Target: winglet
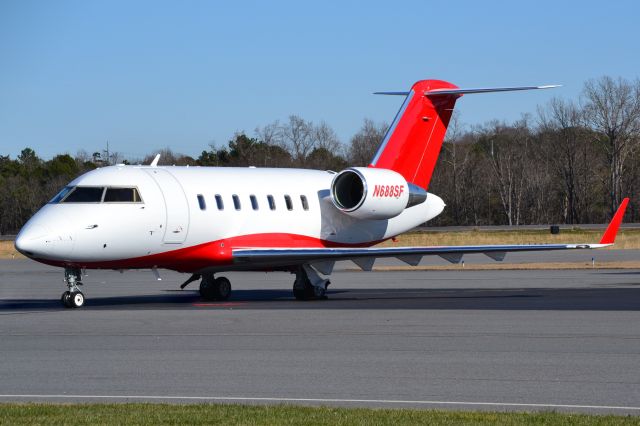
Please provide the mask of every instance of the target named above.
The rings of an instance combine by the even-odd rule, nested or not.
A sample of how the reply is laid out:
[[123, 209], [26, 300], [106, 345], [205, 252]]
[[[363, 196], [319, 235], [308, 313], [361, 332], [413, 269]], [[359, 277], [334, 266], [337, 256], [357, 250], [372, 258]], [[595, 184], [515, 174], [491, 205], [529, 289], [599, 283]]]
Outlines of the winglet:
[[615, 240], [618, 230], [622, 222], [623, 217], [629, 200], [629, 198], [625, 198], [622, 202], [608, 226], [601, 239], [599, 244], [614, 244]]

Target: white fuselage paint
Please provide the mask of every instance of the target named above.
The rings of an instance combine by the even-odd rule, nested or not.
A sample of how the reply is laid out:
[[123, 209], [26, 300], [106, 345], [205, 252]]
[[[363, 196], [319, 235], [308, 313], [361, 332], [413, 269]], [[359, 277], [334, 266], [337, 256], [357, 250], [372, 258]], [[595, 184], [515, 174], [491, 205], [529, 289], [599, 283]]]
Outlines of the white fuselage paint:
[[[408, 208], [397, 216], [386, 220], [363, 220], [351, 217], [335, 208], [330, 197], [330, 187], [334, 172], [293, 169], [126, 166], [119, 165], [94, 170], [75, 179], [69, 186], [134, 186], [138, 188], [143, 203], [51, 203], [46, 205], [29, 220], [18, 236], [24, 247], [35, 254], [38, 259], [81, 266], [91, 262], [114, 261], [149, 256], [217, 241], [230, 241], [233, 248], [239, 248], [235, 239], [252, 235], [250, 246], [270, 247], [270, 236], [276, 234], [300, 236], [302, 240], [333, 246], [370, 245], [407, 231], [437, 216], [444, 209], [444, 202], [438, 197], [430, 193], [424, 203]], [[223, 197], [224, 209], [218, 210], [215, 195]], [[242, 207], [237, 211], [232, 200], [234, 195], [238, 196]], [[273, 196], [276, 208], [271, 211], [267, 195]], [[197, 195], [204, 197], [206, 208], [201, 209]], [[255, 196], [259, 208], [253, 209], [250, 196]], [[308, 210], [303, 209], [301, 195], [308, 200]], [[292, 210], [287, 209], [285, 195], [291, 198]]]

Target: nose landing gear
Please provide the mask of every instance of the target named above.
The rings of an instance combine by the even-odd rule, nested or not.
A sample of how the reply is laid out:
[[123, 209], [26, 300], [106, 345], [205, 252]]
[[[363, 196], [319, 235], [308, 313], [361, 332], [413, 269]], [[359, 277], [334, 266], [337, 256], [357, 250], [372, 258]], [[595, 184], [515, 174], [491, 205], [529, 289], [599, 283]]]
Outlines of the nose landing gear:
[[85, 300], [84, 295], [77, 286], [82, 285], [81, 278], [81, 270], [77, 268], [65, 268], [65, 273], [64, 280], [68, 288], [69, 289], [62, 294], [61, 299], [62, 304], [67, 308], [79, 308], [83, 306]]

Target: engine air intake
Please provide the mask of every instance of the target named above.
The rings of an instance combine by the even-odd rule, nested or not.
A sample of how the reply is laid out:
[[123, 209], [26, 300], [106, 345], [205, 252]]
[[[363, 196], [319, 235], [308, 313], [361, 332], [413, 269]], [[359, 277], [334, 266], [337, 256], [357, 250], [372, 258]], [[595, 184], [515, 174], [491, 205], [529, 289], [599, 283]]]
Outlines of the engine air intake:
[[423, 189], [406, 181], [402, 175], [394, 171], [386, 169], [380, 169], [356, 167], [346, 169], [336, 175], [331, 183], [331, 196], [334, 206], [347, 215], [362, 219], [389, 219], [399, 215], [407, 208], [425, 201], [427, 194]]
[[356, 209], [364, 202], [365, 188], [365, 182], [362, 176], [358, 174], [355, 170], [346, 170], [335, 177], [332, 187], [332, 195], [335, 203], [338, 208], [344, 211], [352, 211]]

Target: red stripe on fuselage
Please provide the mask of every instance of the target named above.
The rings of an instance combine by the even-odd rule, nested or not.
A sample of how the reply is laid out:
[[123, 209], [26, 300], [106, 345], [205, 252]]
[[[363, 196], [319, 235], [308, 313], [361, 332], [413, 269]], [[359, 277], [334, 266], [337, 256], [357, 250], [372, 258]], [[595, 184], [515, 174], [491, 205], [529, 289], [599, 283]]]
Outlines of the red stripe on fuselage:
[[369, 247], [381, 241], [353, 244], [333, 242], [303, 235], [280, 233], [265, 233], [239, 236], [171, 250], [171, 245], [165, 245], [167, 251], [146, 256], [126, 259], [103, 261], [64, 261], [41, 259], [33, 259], [45, 264], [62, 267], [74, 267], [92, 269], [143, 269], [155, 267], [174, 270], [181, 272], [195, 272], [208, 267], [229, 265], [233, 264], [232, 250], [242, 248], [320, 248], [343, 247]]

